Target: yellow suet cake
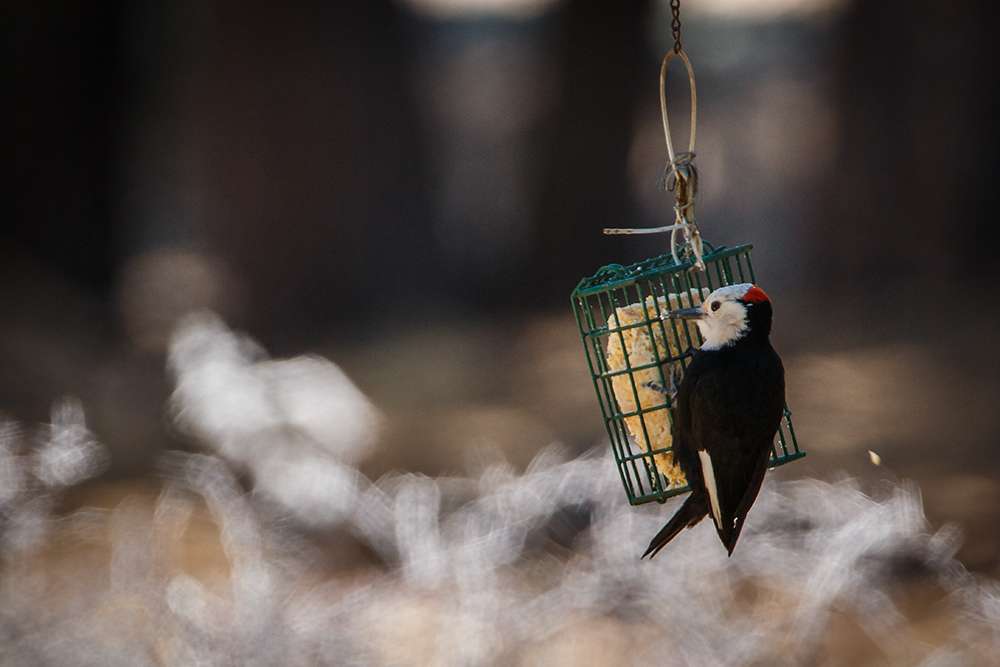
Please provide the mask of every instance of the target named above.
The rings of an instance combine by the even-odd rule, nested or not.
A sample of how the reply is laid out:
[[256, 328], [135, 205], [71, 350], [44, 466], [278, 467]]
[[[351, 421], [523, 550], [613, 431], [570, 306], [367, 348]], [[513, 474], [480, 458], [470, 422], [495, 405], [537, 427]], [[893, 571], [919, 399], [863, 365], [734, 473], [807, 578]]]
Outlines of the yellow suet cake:
[[[676, 358], [690, 347], [689, 340], [696, 344], [699, 339], [696, 324], [690, 321], [664, 322], [662, 328], [657, 321], [658, 315], [673, 310], [700, 305], [709, 293], [708, 289], [699, 290], [693, 289], [686, 293], [673, 293], [658, 297], [655, 306], [652, 295], [648, 296], [643, 304], [636, 303], [618, 308], [608, 321], [609, 337], [607, 349], [607, 363], [610, 371], [626, 370], [626, 361], [621, 341], [628, 350], [628, 364], [633, 368], [669, 358]], [[652, 367], [628, 373], [612, 376], [611, 382], [618, 405], [623, 414], [662, 405], [667, 401], [661, 387], [670, 386], [672, 370], [681, 371], [664, 366], [662, 376], [659, 368]], [[632, 439], [647, 451], [670, 447], [672, 443], [671, 427], [668, 412], [666, 408], [627, 417], [624, 421]], [[672, 452], [654, 454], [655, 465], [674, 488], [687, 483], [683, 471], [674, 463]], [[651, 320], [650, 326], [623, 327]], [[680, 340], [674, 340], [675, 327]], [[636, 406], [636, 394], [641, 405]], [[645, 432], [650, 437], [647, 443]], [[688, 327], [687, 336], [683, 328]], [[620, 333], [615, 330], [622, 326]]]

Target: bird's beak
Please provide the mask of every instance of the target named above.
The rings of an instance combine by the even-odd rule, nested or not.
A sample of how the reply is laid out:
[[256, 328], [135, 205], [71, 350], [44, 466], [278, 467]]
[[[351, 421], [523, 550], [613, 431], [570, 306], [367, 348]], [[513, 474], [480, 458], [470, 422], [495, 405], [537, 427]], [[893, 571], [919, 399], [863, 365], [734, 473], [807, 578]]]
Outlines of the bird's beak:
[[703, 309], [699, 307], [682, 309], [671, 311], [664, 315], [664, 319], [673, 319], [696, 320], [702, 319], [706, 317], [706, 314]]

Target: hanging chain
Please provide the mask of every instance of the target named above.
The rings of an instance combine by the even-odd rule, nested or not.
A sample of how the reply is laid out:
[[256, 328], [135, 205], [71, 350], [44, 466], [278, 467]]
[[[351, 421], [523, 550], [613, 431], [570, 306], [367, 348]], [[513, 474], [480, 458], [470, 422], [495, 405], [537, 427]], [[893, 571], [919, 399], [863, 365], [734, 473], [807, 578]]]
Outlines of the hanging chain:
[[674, 40], [674, 52], [678, 54], [682, 51], [681, 32], [680, 9], [680, 0], [670, 0], [670, 7], [672, 15], [671, 27]]

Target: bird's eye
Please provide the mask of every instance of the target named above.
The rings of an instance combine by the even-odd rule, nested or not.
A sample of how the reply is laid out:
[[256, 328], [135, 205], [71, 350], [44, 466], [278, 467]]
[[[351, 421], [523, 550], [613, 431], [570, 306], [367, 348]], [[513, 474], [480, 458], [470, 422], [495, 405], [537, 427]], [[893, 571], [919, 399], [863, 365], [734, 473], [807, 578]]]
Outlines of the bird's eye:
[[720, 308], [721, 304], [719, 301], [715, 301], [711, 303], [711, 309], [712, 311], [716, 311]]

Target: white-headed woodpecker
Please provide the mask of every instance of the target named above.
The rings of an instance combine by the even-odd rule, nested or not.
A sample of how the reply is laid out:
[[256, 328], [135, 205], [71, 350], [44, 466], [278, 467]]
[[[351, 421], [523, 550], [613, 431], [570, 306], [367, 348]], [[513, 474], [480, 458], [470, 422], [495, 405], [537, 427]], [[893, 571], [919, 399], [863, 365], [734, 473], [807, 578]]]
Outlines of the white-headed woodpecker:
[[672, 429], [674, 457], [684, 472], [691, 488], [691, 493], [679, 510], [651, 541], [643, 557], [652, 557], [682, 530], [695, 525], [710, 513], [720, 539], [731, 556], [747, 515], [757, 496], [767, 468], [773, 440], [783, 415], [785, 399], [783, 366], [769, 339], [772, 321], [772, 304], [764, 291], [752, 284], [738, 284], [717, 289], [698, 307], [669, 312], [665, 317], [696, 320], [704, 341], [689, 363], [674, 402]]

